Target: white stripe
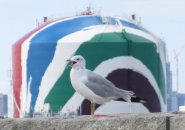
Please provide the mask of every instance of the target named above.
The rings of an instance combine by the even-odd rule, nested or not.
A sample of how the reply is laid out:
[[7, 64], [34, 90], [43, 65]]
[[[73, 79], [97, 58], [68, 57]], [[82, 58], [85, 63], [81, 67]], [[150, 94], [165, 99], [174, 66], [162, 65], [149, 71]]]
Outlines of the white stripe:
[[28, 95], [25, 95], [28, 93], [27, 86], [27, 62], [28, 52], [30, 44], [29, 41], [31, 37], [26, 40], [24, 42], [21, 47], [21, 59], [22, 75], [22, 83], [20, 91], [21, 91], [20, 94], [20, 101], [21, 99], [20, 104], [22, 113], [20, 113], [20, 117], [23, 117], [24, 115], [25, 112], [26, 114], [27, 107], [28, 109], [27, 104], [30, 104], [26, 101], [28, 101], [32, 100], [27, 98]]

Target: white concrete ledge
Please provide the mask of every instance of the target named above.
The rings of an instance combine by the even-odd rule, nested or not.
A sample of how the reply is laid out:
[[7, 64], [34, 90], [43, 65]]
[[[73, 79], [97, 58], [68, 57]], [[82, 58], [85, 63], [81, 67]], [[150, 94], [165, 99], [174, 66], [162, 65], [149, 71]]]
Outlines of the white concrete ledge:
[[150, 114], [124, 114], [99, 117], [100, 116], [82, 116], [71, 118], [67, 118], [67, 119], [59, 117], [45, 118], [33, 118], [11, 119], [0, 119], [0, 130], [185, 130], [185, 114], [181, 113], [173, 114], [175, 113], [152, 113]]

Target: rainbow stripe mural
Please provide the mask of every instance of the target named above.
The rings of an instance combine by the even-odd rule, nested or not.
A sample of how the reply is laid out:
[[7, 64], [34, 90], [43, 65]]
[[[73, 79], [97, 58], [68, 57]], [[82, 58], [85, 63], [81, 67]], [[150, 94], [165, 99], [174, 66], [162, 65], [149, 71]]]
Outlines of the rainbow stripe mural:
[[[18, 41], [13, 46], [13, 77], [14, 99], [14, 117], [23, 117], [26, 112], [32, 117], [35, 112], [43, 110], [45, 105], [49, 105], [48, 112], [57, 112], [78, 111], [80, 107], [81, 114], [90, 114], [90, 106], [89, 102], [75, 92], [71, 85], [69, 77], [70, 68], [68, 66], [66, 60], [70, 58], [71, 56], [79, 54], [84, 56], [87, 61], [87, 68], [96, 72], [110, 80], [119, 88], [135, 91], [136, 95], [147, 99], [147, 104], [133, 104], [133, 107], [140, 107], [140, 111], [153, 112], [166, 111], [166, 67], [165, 44], [159, 39], [140, 26], [124, 18], [104, 17], [97, 15], [83, 15], [58, 20], [46, 23], [44, 25], [37, 28]], [[97, 107], [96, 112], [99, 113], [105, 112], [109, 113], [113, 113], [116, 111], [123, 112], [127, 112], [124, 102], [114, 101]]]

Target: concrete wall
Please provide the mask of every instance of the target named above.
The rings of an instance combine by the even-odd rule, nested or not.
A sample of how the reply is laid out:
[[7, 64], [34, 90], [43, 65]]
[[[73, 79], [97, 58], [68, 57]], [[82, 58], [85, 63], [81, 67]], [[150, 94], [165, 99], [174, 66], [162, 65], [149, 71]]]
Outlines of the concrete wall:
[[38, 118], [6, 119], [1, 119], [0, 122], [0, 130], [185, 130], [185, 114], [181, 113], [177, 114], [165, 113], [154, 113], [152, 114], [125, 114], [109, 116], [82, 116], [70, 118], [53, 117], [51, 118]]

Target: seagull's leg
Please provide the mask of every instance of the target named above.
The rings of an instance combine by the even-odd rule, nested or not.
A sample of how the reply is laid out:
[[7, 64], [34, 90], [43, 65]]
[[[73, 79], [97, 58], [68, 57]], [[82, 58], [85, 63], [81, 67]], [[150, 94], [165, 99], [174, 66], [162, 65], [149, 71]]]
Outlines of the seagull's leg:
[[91, 102], [91, 115], [94, 115], [96, 104], [96, 103]]
[[93, 103], [93, 115], [94, 115], [96, 107], [96, 103]]

